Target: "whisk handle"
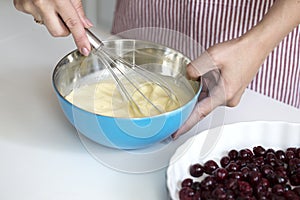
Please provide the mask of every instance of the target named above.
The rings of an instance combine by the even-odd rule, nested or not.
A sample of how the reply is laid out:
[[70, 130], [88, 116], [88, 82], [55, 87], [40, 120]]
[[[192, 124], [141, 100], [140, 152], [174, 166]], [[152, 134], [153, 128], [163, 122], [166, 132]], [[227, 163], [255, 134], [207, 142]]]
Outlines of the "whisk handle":
[[104, 45], [102, 41], [98, 38], [88, 29], [86, 29], [86, 34], [90, 43], [92, 46], [93, 47], [96, 49], [97, 49], [103, 46]]

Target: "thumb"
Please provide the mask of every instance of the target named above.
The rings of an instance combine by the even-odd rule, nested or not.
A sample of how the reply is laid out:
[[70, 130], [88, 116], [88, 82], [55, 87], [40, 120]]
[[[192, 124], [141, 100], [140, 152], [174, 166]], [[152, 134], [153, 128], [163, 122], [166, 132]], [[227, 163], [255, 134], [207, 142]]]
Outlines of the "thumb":
[[188, 119], [172, 136], [173, 139], [176, 139], [181, 135], [187, 132], [188, 131], [196, 124], [208, 115], [212, 110], [218, 106], [218, 105], [212, 103], [214, 102], [212, 98], [213, 97], [207, 97], [197, 103]]
[[203, 53], [197, 58], [190, 63], [188, 65], [186, 70], [187, 72], [187, 77], [193, 80], [196, 80], [201, 76], [208, 72], [217, 68], [211, 57], [208, 52], [209, 51], [206, 51]]
[[85, 28], [89, 28], [93, 26], [93, 23], [86, 17], [82, 3], [82, 1], [80, 0], [72, 0], [72, 3], [79, 16], [79, 17]]
[[[191, 114], [188, 119], [172, 136], [173, 139], [177, 139], [180, 135], [187, 132], [188, 131], [196, 124], [204, 118], [209, 114], [217, 107], [225, 103], [225, 95], [223, 85], [219, 83], [217, 87], [212, 88], [210, 92], [210, 96], [207, 97], [199, 101], [195, 106]], [[222, 82], [222, 80], [219, 81]]]

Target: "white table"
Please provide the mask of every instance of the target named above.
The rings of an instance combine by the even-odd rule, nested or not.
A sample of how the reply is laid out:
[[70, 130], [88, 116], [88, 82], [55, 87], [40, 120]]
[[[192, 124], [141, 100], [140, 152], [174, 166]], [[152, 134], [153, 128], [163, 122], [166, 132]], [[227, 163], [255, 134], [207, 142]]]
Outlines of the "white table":
[[[145, 173], [128, 173], [113, 169], [104, 163], [100, 162], [85, 148], [76, 131], [64, 117], [54, 93], [51, 81], [51, 76], [54, 66], [62, 57], [75, 48], [72, 38], [52, 38], [42, 26], [34, 23], [30, 16], [17, 12], [14, 8], [11, 1], [0, 1], [0, 28], [0, 52], [1, 60], [0, 85], [0, 200], [7, 200], [92, 200], [96, 199], [123, 200], [157, 200], [168, 199], [165, 180], [165, 167]], [[242, 121], [265, 120], [276, 120], [300, 123], [300, 111], [248, 90], [247, 89], [239, 106], [235, 108], [219, 108], [204, 120], [198, 124], [196, 128], [198, 132], [217, 125]], [[108, 154], [112, 160], [120, 159], [118, 152], [106, 148], [103, 153]], [[191, 134], [186, 134], [170, 145], [178, 145], [186, 140]], [[96, 30], [100, 35], [103, 31]]]

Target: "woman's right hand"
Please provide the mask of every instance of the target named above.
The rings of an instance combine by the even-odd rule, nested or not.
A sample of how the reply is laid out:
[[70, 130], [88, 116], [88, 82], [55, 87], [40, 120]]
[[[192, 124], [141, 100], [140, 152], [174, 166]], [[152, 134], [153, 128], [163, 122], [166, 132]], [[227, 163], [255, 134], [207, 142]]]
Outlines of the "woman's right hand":
[[61, 37], [69, 35], [71, 33], [74, 39], [76, 45], [78, 49], [81, 53], [86, 56], [90, 53], [91, 47], [85, 32], [85, 28], [88, 28], [92, 26], [92, 24], [85, 15], [82, 5], [81, 0], [14, 0], [14, 4], [17, 10], [21, 11], [28, 14], [31, 14], [36, 22], [44, 24], [47, 28], [50, 34], [55, 37]]

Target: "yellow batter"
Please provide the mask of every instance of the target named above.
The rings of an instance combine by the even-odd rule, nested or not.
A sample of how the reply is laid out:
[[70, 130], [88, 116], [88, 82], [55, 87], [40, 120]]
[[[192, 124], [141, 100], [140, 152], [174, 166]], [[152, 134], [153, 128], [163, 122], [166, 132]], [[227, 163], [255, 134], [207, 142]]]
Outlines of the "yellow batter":
[[152, 82], [145, 82], [138, 85], [139, 90], [159, 109], [157, 109], [147, 101], [145, 97], [135, 90], [128, 90], [133, 101], [126, 101], [120, 92], [113, 80], [104, 80], [97, 83], [87, 85], [74, 89], [70, 94], [66, 96], [67, 100], [77, 106], [85, 110], [98, 114], [116, 117], [138, 117], [153, 116], [161, 113], [162, 112], [167, 112], [178, 108], [193, 97], [194, 93], [190, 91], [183, 91], [171, 81], [167, 87], [172, 89], [173, 95], [170, 96], [166, 89]]

